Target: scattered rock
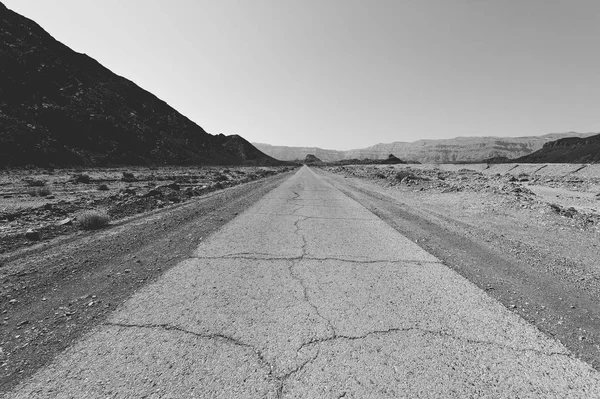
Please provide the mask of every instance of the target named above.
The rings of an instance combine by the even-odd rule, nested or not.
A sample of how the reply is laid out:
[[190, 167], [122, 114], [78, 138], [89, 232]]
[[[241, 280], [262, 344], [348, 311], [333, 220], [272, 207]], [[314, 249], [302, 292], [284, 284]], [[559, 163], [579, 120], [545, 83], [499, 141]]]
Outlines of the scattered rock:
[[155, 189], [152, 189], [145, 194], [144, 193], [144, 197], [158, 197], [163, 195], [163, 193], [159, 190], [157, 188], [153, 188]]
[[122, 193], [130, 195], [136, 195], [136, 190], [133, 188], [127, 188], [120, 191], [122, 192]]
[[178, 194], [174, 193], [173, 193], [169, 195], [168, 194], [167, 199], [172, 202], [177, 203], [181, 202], [181, 199]]
[[32, 229], [30, 229], [26, 231], [25, 236], [28, 240], [34, 241], [38, 241], [41, 240], [41, 236], [40, 232]]
[[123, 171], [121, 180], [125, 182], [132, 182], [137, 181], [133, 173], [129, 172], [124, 172]]
[[57, 223], [57, 226], [62, 226], [71, 225], [73, 224], [73, 220], [70, 218], [65, 218]]
[[91, 181], [91, 179], [89, 175], [85, 174], [76, 174], [72, 176], [72, 181], [76, 183], [80, 183], [89, 184]]
[[549, 205], [552, 210], [557, 213], [561, 213], [562, 209], [558, 204], [551, 203]]

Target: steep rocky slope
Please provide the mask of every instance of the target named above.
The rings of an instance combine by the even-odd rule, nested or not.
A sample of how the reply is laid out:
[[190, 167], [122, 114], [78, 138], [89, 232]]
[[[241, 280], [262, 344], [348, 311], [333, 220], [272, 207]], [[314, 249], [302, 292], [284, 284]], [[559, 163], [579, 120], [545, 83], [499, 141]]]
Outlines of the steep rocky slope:
[[96, 165], [119, 164], [208, 164], [277, 163], [274, 159], [262, 153], [240, 136], [213, 136], [155, 96], [128, 80], [113, 73], [85, 54], [79, 54], [54, 39], [36, 23], [8, 9], [0, 2], [0, 166], [39, 165], [72, 165], [81, 164]]
[[309, 165], [322, 164], [322, 160], [312, 154], [308, 154], [305, 158], [303, 163]]
[[515, 162], [540, 163], [600, 163], [600, 134], [589, 137], [583, 138], [574, 137], [561, 139], [547, 143], [539, 150], [533, 153], [515, 160]]
[[349, 159], [385, 159], [390, 153], [403, 160], [411, 162], [432, 163], [474, 162], [497, 157], [515, 158], [527, 155], [542, 148], [544, 144], [557, 139], [568, 137], [587, 137], [593, 133], [586, 134], [570, 132], [568, 133], [554, 133], [541, 136], [517, 137], [462, 137], [440, 140], [420, 140], [413, 142], [399, 142], [380, 144], [365, 148], [345, 151], [327, 150], [316, 148], [275, 146], [258, 143], [253, 144], [262, 151], [281, 160], [303, 159], [309, 153], [313, 154], [327, 162]]

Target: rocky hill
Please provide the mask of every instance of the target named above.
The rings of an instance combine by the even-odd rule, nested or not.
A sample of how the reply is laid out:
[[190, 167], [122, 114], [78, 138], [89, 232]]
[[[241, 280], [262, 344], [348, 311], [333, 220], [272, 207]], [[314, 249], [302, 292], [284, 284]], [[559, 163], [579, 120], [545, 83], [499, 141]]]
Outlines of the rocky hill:
[[306, 164], [322, 164], [322, 160], [312, 154], [308, 154], [305, 158], [303, 163]]
[[583, 138], [573, 137], [561, 139], [547, 143], [539, 150], [533, 153], [515, 160], [515, 162], [530, 163], [600, 163], [600, 134]]
[[326, 162], [330, 162], [348, 159], [386, 159], [390, 153], [401, 159], [409, 162], [432, 163], [446, 163], [477, 162], [487, 159], [502, 157], [513, 159], [530, 154], [542, 148], [544, 144], [561, 138], [572, 137], [590, 137], [593, 133], [586, 134], [570, 132], [568, 133], [553, 133], [541, 136], [515, 137], [462, 137], [440, 140], [420, 140], [413, 142], [399, 142], [380, 144], [365, 148], [345, 151], [327, 150], [316, 148], [275, 146], [258, 143], [252, 143], [258, 148], [267, 154], [282, 160], [303, 159], [308, 153], [313, 154]]
[[311, 155], [315, 156], [321, 160], [327, 162], [335, 161], [345, 159], [344, 151], [330, 150], [313, 147], [300, 147], [278, 146], [268, 144], [252, 142], [252, 144], [261, 151], [277, 159], [289, 161], [301, 161], [305, 159], [307, 155]]
[[85, 54], [77, 53], [56, 40], [34, 22], [8, 9], [0, 2], [0, 166], [50, 165], [171, 164], [274, 164], [279, 162], [260, 151], [240, 136], [211, 135], [163, 101], [130, 81], [113, 73]]

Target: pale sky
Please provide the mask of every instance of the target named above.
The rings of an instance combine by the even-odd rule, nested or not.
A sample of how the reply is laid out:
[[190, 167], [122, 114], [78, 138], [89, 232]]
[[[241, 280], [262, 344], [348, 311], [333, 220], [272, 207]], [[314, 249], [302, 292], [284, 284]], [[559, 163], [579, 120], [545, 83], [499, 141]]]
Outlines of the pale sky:
[[587, 132], [600, 131], [600, 0], [589, 0], [169, 0], [0, 0], [9, 8], [37, 22], [53, 36], [76, 51], [86, 53], [117, 74], [126, 77], [170, 104], [211, 133], [239, 134], [250, 141], [281, 145], [344, 149], [359, 148], [385, 142], [472, 136], [519, 136], [571, 131]]

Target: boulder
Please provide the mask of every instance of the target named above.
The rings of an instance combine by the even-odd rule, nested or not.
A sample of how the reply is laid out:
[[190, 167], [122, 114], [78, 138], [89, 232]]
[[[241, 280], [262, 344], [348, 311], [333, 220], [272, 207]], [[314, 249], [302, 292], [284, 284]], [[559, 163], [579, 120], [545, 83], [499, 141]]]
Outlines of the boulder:
[[40, 232], [32, 229], [28, 229], [25, 234], [25, 237], [29, 240], [33, 241], [37, 241], [41, 240], [41, 236]]
[[73, 224], [73, 220], [70, 218], [65, 218], [57, 223], [57, 226], [62, 226], [71, 225]]

